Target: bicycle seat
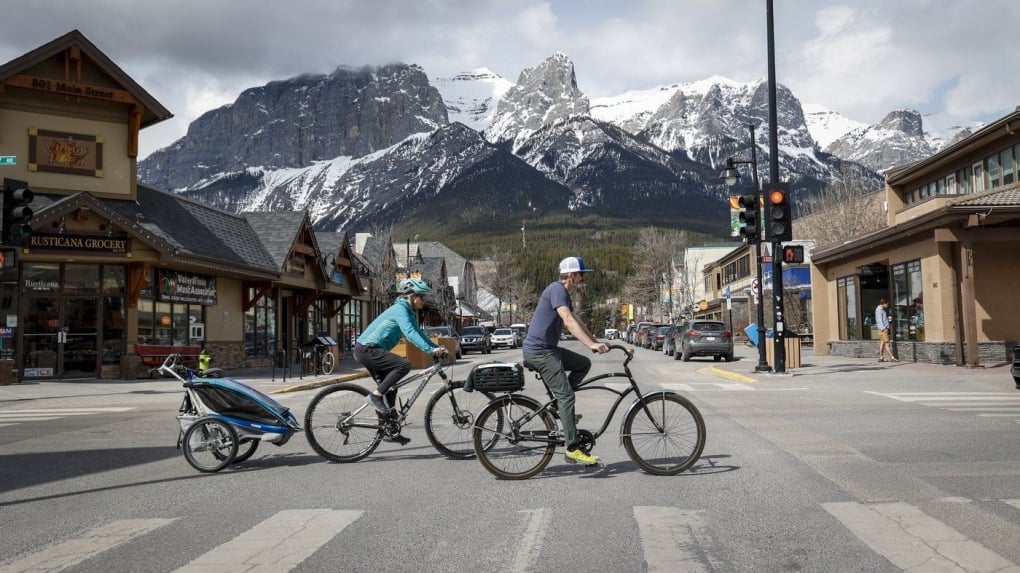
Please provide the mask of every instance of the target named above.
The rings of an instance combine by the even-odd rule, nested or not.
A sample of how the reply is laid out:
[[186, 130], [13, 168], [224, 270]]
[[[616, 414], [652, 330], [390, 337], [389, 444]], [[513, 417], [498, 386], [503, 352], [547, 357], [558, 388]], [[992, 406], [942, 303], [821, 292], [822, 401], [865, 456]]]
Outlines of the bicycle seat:
[[526, 369], [537, 373], [538, 371], [537, 367], [533, 364], [525, 360], [522, 364]]

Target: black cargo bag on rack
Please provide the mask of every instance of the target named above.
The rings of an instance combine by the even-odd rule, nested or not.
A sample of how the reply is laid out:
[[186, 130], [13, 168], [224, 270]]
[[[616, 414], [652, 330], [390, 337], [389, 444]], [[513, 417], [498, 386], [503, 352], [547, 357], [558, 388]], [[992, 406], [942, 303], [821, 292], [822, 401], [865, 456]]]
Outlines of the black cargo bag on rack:
[[482, 392], [509, 392], [522, 390], [525, 384], [523, 368], [518, 363], [494, 362], [475, 365], [468, 376], [463, 388], [465, 392], [471, 392], [476, 390]]

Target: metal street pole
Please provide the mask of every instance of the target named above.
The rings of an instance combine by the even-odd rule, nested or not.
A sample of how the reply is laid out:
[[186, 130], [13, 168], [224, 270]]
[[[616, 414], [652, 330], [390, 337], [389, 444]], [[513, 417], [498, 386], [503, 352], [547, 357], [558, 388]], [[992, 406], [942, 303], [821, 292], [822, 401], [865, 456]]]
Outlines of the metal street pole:
[[[768, 63], [770, 146], [770, 180], [776, 183], [780, 182], [779, 173], [778, 127], [777, 112], [777, 97], [774, 40], [773, 9], [773, 0], [767, 0], [767, 39]], [[784, 324], [782, 261], [782, 242], [773, 238], [772, 245], [774, 313], [774, 333], [773, 337], [774, 351], [774, 373], [786, 373], [786, 358]]]
[[[757, 286], [756, 293], [758, 302], [757, 307], [757, 322], [758, 342], [757, 347], [759, 358], [758, 363], [755, 367], [755, 372], [767, 372], [771, 369], [767, 362], [765, 344], [764, 299], [763, 294], [762, 241], [760, 235], [764, 220], [759, 215], [759, 240], [756, 244], [756, 260]], [[759, 212], [763, 203], [763, 191], [759, 181], [756, 148], [755, 125], [749, 124], [751, 139], [751, 162], [753, 182], [759, 203]]]

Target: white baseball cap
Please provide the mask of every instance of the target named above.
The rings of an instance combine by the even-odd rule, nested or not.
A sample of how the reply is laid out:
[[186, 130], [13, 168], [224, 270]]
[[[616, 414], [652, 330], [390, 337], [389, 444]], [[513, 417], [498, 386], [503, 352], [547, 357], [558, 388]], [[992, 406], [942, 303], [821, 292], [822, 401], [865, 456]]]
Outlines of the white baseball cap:
[[593, 270], [586, 267], [582, 258], [580, 257], [567, 257], [561, 261], [559, 266], [560, 274], [566, 274], [576, 272], [593, 272]]

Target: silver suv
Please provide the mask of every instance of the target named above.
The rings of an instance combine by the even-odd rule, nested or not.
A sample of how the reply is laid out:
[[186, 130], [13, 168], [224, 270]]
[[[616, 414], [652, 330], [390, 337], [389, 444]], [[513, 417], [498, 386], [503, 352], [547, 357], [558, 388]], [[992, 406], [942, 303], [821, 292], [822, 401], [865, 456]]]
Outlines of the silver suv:
[[728, 362], [734, 359], [734, 351], [732, 334], [723, 321], [694, 319], [686, 321], [678, 330], [675, 335], [676, 339], [674, 359], [678, 360], [689, 361], [692, 356], [712, 356], [717, 361], [724, 359]]

